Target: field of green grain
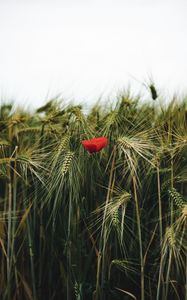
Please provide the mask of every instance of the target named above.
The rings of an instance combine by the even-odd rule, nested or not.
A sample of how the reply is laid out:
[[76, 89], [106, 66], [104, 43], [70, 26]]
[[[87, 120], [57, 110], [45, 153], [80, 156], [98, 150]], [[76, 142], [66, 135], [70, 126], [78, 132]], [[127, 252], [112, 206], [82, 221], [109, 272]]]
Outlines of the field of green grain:
[[[132, 299], [143, 300], [187, 300], [187, 98], [180, 99], [174, 97], [165, 104], [153, 92], [149, 102], [142, 102], [139, 97], [133, 97], [128, 93], [117, 96], [113, 103], [107, 104], [98, 102], [86, 114], [80, 105], [67, 105], [55, 98], [32, 113], [23, 109], [14, 109], [12, 104], [1, 104], [0, 109], [0, 299], [5, 300], [124, 300]], [[80, 141], [94, 137], [108, 137], [109, 145], [97, 153], [89, 154], [82, 145]]]

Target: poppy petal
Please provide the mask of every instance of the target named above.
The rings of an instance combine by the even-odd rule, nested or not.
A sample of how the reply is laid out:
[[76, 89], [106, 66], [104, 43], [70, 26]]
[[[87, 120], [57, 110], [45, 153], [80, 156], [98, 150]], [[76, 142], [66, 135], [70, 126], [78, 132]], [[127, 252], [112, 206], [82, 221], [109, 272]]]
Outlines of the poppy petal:
[[105, 147], [106, 147], [108, 143], [108, 139], [105, 137], [100, 137], [98, 138], [94, 138], [89, 140], [85, 140], [81, 141], [82, 144], [87, 151], [91, 153], [100, 151], [101, 150]]

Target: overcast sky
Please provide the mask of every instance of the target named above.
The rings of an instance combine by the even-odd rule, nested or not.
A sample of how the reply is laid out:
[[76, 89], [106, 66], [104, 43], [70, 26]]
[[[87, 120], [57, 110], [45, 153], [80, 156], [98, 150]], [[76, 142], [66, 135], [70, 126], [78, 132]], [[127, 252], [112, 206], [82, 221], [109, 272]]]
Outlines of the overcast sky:
[[42, 104], [46, 99], [59, 93], [68, 100], [74, 99], [78, 101], [91, 102], [102, 94], [106, 95], [125, 88], [130, 84], [133, 90], [144, 91], [144, 87], [140, 82], [146, 82], [150, 76], [160, 88], [170, 92], [187, 91], [187, 0], [78, 0], [29, 0], [0, 0], [0, 93], [1, 99], [15, 99], [24, 104], [28, 103], [35, 107]]

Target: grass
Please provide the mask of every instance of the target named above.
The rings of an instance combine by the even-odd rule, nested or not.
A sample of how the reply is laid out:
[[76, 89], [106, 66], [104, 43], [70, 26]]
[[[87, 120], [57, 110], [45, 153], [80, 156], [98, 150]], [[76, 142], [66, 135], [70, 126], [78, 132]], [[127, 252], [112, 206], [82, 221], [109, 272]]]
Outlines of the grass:
[[[53, 99], [33, 113], [19, 109], [15, 110], [12, 105], [2, 104], [0, 108], [0, 289], [0, 299], [8, 300], [21, 299], [30, 300], [57, 299], [76, 300], [88, 299], [95, 300], [136, 299], [147, 300], [187, 299], [187, 236], [186, 232], [187, 220], [187, 99], [174, 98], [166, 105], [162, 105], [162, 101], [152, 86], [151, 92], [152, 98], [149, 103], [142, 103], [140, 97], [133, 97], [129, 94], [120, 94], [112, 105], [98, 103], [90, 109], [89, 113], [85, 114], [81, 106], [65, 105], [57, 99]], [[99, 136], [107, 136], [110, 144], [100, 152], [90, 155], [81, 145], [81, 140]]]

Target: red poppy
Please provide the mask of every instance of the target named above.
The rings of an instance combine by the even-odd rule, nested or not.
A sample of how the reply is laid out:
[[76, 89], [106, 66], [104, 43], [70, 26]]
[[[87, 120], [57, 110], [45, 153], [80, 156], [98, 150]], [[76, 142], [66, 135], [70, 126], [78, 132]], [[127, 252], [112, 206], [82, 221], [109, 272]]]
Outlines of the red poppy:
[[82, 144], [85, 149], [90, 153], [98, 152], [103, 149], [103, 148], [107, 146], [108, 142], [108, 139], [105, 137], [100, 137], [98, 138], [94, 138], [89, 140], [85, 140], [81, 141]]

